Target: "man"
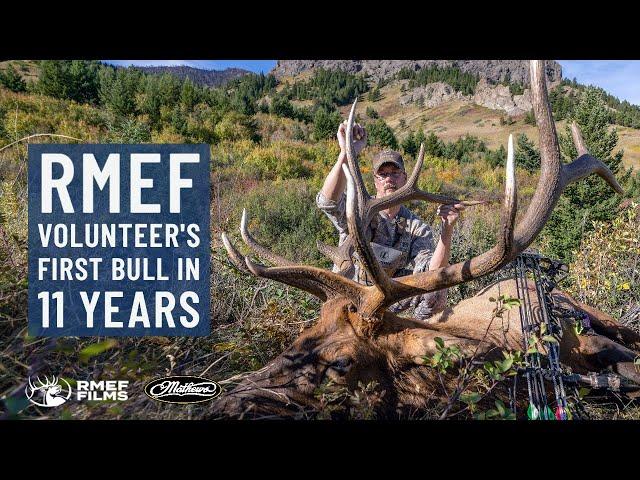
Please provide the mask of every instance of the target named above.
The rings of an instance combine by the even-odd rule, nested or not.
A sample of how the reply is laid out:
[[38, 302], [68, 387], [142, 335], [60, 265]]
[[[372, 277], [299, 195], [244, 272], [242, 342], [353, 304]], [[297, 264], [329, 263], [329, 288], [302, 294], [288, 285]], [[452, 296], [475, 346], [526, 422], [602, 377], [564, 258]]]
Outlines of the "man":
[[[422, 220], [402, 205], [394, 206], [380, 212], [368, 228], [374, 253], [385, 269], [394, 276], [401, 276], [440, 268], [449, 265], [453, 228], [461, 212], [465, 208], [462, 204], [438, 206], [437, 214], [441, 220], [441, 236], [434, 250], [432, 229]], [[339, 126], [337, 135], [340, 151], [337, 161], [326, 178], [322, 188], [316, 198], [317, 205], [328, 217], [339, 232], [339, 244], [343, 243], [348, 235], [346, 216], [346, 179], [342, 170], [342, 163], [346, 164], [346, 121]], [[401, 154], [391, 150], [384, 150], [373, 158], [373, 169], [376, 192], [376, 197], [382, 197], [390, 194], [403, 186], [408, 179]], [[396, 303], [390, 307], [390, 311], [399, 312], [411, 306], [415, 306], [415, 318], [425, 321], [434, 314], [445, 308], [447, 290], [441, 290]], [[365, 129], [356, 123], [353, 128], [355, 152], [358, 156], [367, 144], [367, 136]], [[353, 280], [370, 285], [365, 271], [360, 266], [356, 257], [351, 273]]]

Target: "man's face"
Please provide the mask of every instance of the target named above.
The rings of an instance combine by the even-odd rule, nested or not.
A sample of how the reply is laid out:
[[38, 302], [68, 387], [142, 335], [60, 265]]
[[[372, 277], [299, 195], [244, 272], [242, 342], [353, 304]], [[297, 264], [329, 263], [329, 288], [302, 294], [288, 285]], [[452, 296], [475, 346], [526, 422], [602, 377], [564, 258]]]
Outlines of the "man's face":
[[374, 176], [376, 191], [376, 196], [379, 198], [390, 194], [405, 185], [407, 179], [406, 174], [403, 170], [394, 165], [395, 164], [384, 164], [379, 168], [377, 173]]

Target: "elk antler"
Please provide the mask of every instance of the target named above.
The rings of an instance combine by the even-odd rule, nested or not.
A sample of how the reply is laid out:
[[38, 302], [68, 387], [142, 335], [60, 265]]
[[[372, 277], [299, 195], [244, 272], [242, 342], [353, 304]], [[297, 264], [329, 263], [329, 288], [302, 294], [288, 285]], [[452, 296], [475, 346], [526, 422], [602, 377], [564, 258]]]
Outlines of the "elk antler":
[[[363, 182], [353, 146], [353, 126], [356, 101], [352, 106], [347, 126], [346, 147], [348, 168], [343, 164], [343, 170], [347, 180], [347, 220], [350, 238], [348, 246], [341, 249], [324, 249], [331, 258], [344, 260], [352, 245], [373, 282], [371, 286], [361, 285], [336, 273], [313, 267], [296, 265], [272, 253], [255, 242], [246, 229], [246, 219], [243, 214], [242, 231], [243, 239], [256, 253], [281, 266], [268, 268], [242, 256], [223, 233], [222, 239], [232, 261], [239, 268], [261, 277], [273, 279], [307, 291], [324, 300], [340, 296], [350, 298], [364, 319], [378, 316], [388, 306], [405, 298], [446, 288], [489, 274], [505, 265], [530, 245], [543, 227], [566, 185], [592, 173], [601, 175], [617, 193], [622, 193], [621, 187], [605, 164], [588, 153], [576, 124], [572, 125], [573, 138], [580, 156], [569, 165], [562, 165], [556, 132], [548, 99], [544, 73], [544, 61], [532, 61], [530, 66], [531, 88], [535, 116], [540, 134], [541, 172], [535, 193], [521, 223], [515, 227], [517, 201], [513, 144], [513, 137], [509, 136], [505, 194], [501, 219], [502, 225], [497, 244], [492, 249], [468, 260], [434, 270], [392, 279], [386, 273], [376, 258], [364, 233], [375, 213], [408, 200], [417, 199], [443, 204], [461, 203], [471, 205], [485, 202], [462, 202], [453, 198], [421, 191], [416, 186], [425, 153], [422, 145], [414, 170], [406, 185], [390, 195], [379, 199], [370, 197]], [[341, 272], [345, 266], [336, 263]]]

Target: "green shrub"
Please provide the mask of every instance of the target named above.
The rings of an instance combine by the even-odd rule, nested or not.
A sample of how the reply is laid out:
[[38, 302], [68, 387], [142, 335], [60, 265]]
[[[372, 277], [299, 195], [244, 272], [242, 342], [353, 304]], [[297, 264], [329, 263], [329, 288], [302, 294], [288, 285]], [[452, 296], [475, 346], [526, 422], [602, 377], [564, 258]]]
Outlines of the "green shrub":
[[288, 180], [280, 182], [267, 182], [250, 191], [239, 204], [234, 215], [239, 221], [242, 208], [246, 208], [250, 216], [249, 229], [261, 244], [290, 260], [312, 264], [328, 266], [329, 262], [316, 250], [316, 239], [329, 243], [337, 244], [337, 234], [333, 226], [319, 209], [315, 205], [316, 190], [312, 188], [303, 180]]

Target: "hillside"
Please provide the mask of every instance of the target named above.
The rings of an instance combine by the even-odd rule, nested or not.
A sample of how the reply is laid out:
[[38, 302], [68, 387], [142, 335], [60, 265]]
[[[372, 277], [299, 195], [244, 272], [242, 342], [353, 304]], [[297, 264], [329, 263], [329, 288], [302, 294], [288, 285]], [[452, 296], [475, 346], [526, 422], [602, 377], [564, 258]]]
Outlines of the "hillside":
[[[229, 68], [221, 70], [210, 70], [202, 69], [186, 66], [145, 66], [135, 68], [149, 74], [159, 75], [167, 73], [181, 79], [190, 78], [192, 82], [202, 86], [213, 87], [219, 87], [233, 80], [252, 73], [250, 71], [238, 68]], [[38, 79], [39, 69], [37, 62], [33, 60], [10, 60], [6, 61], [0, 61], [0, 72], [11, 66], [20, 74], [25, 81], [35, 81]], [[130, 68], [128, 67], [116, 67], [119, 68]]]
[[[476, 104], [469, 100], [452, 100], [433, 107], [421, 107], [412, 102], [401, 106], [401, 82], [392, 82], [381, 89], [382, 98], [376, 102], [368, 101], [366, 95], [361, 104], [360, 111], [364, 112], [369, 107], [375, 109], [394, 131], [399, 140], [412, 131], [422, 129], [427, 132], [432, 131], [445, 141], [453, 141], [467, 134], [476, 136], [485, 142], [489, 148], [494, 149], [501, 145], [506, 145], [509, 134], [524, 133], [538, 145], [538, 132], [536, 126], [525, 123], [525, 115], [521, 114], [511, 117], [512, 124], [501, 124], [508, 116], [504, 110], [487, 108]], [[640, 170], [640, 130], [618, 125], [611, 125], [617, 130], [619, 137], [618, 147], [625, 150], [624, 160], [625, 166]], [[557, 131], [563, 132], [566, 121], [556, 122]], [[342, 106], [341, 113], [345, 118], [348, 114], [349, 106]]]
[[[375, 83], [381, 79], [388, 79], [403, 69], [407, 69], [415, 71], [432, 67], [455, 67], [464, 72], [478, 75], [494, 83], [498, 83], [507, 80], [520, 83], [528, 83], [528, 62], [523, 60], [279, 60], [272, 72], [278, 78], [285, 76], [296, 76], [303, 72], [321, 68], [329, 70], [341, 70], [354, 74], [360, 73], [369, 76]], [[562, 68], [555, 60], [547, 63], [547, 76], [551, 84], [558, 83], [562, 78]]]
[[167, 73], [178, 77], [182, 79], [189, 78], [193, 82], [202, 86], [215, 87], [221, 86], [232, 80], [251, 73], [247, 70], [236, 68], [229, 68], [222, 70], [209, 70], [201, 69], [185, 66], [151, 66], [147, 67], [135, 67], [146, 73], [155, 74], [163, 74]]

